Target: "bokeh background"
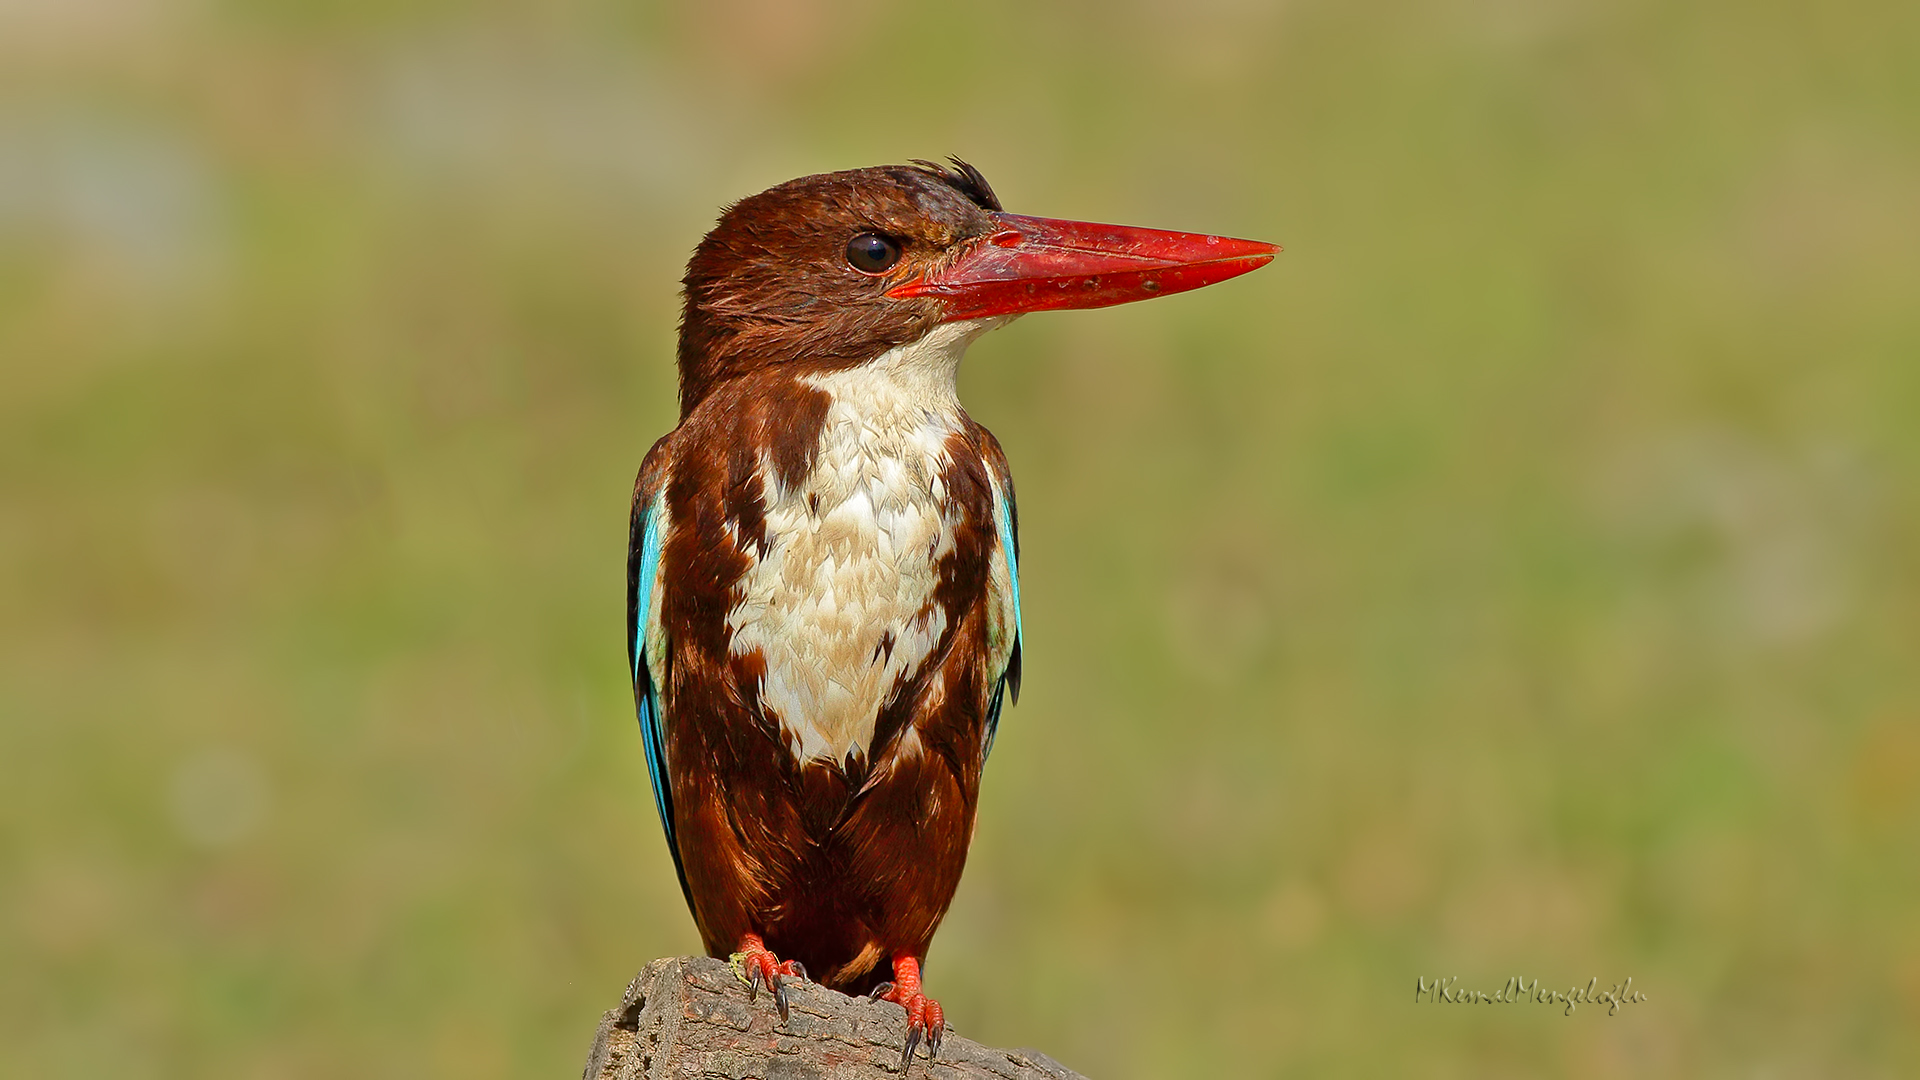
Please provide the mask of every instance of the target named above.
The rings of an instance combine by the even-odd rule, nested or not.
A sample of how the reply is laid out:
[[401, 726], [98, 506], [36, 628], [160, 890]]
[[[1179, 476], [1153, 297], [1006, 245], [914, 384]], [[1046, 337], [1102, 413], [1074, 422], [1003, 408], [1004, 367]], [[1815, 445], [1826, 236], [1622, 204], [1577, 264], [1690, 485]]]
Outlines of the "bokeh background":
[[[1920, 5], [1903, 2], [1459, 0], [1020, 4], [0, 0], [0, 1074], [25, 1077], [573, 1076], [599, 1016], [646, 959], [698, 949], [654, 820], [623, 667], [623, 562], [629, 483], [646, 447], [672, 424], [677, 274], [721, 203], [803, 173], [958, 152], [981, 165], [1013, 210], [1270, 238], [1288, 252], [1253, 277], [1148, 305], [1032, 317], [974, 347], [962, 396], [1009, 450], [1023, 502], [1027, 688], [998, 741], [969, 872], [932, 956], [931, 982], [960, 1031], [994, 1044], [1035, 1046], [1094, 1076], [1889, 1077], [1920, 1074]], [[1515, 974], [1560, 986], [1633, 978], [1650, 1000], [1625, 1010], [1413, 1004], [1417, 976], [1493, 991]]]

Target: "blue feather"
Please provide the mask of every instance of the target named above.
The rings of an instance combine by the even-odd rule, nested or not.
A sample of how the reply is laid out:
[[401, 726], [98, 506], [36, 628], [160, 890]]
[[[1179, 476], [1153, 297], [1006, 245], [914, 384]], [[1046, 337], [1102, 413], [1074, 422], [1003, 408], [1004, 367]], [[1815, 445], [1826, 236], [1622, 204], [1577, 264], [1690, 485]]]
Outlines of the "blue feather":
[[1016, 642], [1020, 636], [1020, 588], [1017, 562], [1018, 558], [1012, 530], [1012, 508], [1003, 494], [996, 491], [998, 507], [998, 528], [1001, 545], [1007, 561], [1012, 590], [1015, 636]]
[[647, 767], [656, 805], [677, 870], [680, 862], [675, 834], [675, 823], [665, 759], [665, 749], [658, 686], [647, 662], [649, 646], [662, 629], [651, 625], [653, 586], [659, 574], [662, 553], [662, 541], [659, 518], [662, 499], [658, 497], [641, 512], [639, 562], [634, 579], [632, 653], [631, 657], [639, 723], [642, 734]]
[[1006, 560], [1011, 588], [1014, 619], [1014, 639], [1007, 666], [996, 681], [988, 706], [983, 762], [990, 755], [996, 734], [1004, 697], [1012, 680], [1012, 692], [1016, 700], [1018, 695], [1021, 634], [1021, 610], [1017, 547], [1014, 535], [1013, 506], [995, 485], [996, 514], [1000, 544]]

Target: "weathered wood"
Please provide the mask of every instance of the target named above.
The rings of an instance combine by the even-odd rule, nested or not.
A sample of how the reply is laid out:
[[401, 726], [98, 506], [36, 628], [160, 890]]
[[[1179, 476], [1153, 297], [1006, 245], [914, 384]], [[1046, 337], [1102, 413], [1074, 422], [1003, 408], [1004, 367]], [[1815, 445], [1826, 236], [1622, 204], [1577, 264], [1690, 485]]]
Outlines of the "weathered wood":
[[[898, 1080], [906, 1023], [904, 1011], [897, 1005], [844, 995], [809, 982], [790, 981], [790, 1019], [783, 1025], [769, 995], [750, 1002], [746, 985], [727, 962], [705, 957], [676, 957], [652, 961], [630, 983], [619, 1006], [603, 1015], [582, 1080], [804, 1080]], [[938, 1058], [929, 1066], [922, 1049], [909, 1069], [910, 1076], [991, 1080], [1086, 1080], [1037, 1051], [992, 1049], [952, 1033], [950, 1027]]]

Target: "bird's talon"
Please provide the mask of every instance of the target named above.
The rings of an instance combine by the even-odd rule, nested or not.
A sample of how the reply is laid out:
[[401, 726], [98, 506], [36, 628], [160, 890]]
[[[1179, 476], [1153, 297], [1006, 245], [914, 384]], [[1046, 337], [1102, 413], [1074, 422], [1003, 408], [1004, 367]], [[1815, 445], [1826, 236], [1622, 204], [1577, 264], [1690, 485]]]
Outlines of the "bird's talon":
[[911, 1026], [909, 1030], [903, 1045], [901, 1064], [901, 1070], [903, 1074], [907, 1071], [922, 1036], [922, 1028], [918, 1026]]
[[920, 973], [918, 959], [908, 956], [896, 956], [894, 961], [895, 981], [880, 984], [871, 992], [873, 997], [895, 1002], [905, 1009], [908, 1028], [903, 1044], [902, 1069], [904, 1073], [915, 1052], [924, 1040], [929, 1061], [934, 1059], [944, 1038], [944, 1016], [940, 1004], [920, 991]]
[[790, 1019], [791, 996], [783, 975], [806, 979], [804, 969], [795, 961], [782, 961], [769, 950], [758, 935], [745, 935], [740, 951], [731, 957], [748, 987], [750, 1003], [756, 1001], [762, 987], [770, 991], [783, 1026]]

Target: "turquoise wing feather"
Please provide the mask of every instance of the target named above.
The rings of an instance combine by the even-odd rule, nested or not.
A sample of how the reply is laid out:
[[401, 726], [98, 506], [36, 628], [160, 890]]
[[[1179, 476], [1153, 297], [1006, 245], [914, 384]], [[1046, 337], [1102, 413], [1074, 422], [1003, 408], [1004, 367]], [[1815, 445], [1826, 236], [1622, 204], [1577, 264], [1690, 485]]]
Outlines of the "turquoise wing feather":
[[1012, 643], [1005, 666], [995, 677], [988, 707], [983, 759], [990, 755], [1005, 697], [1010, 696], [1017, 704], [1021, 675], [1021, 614], [1018, 557], [1018, 532], [1017, 509], [1013, 499], [1010, 476], [1006, 475], [1003, 464], [995, 479], [996, 522], [1000, 548], [1006, 563], [1012, 613]]
[[650, 783], [666, 839], [683, 891], [691, 902], [675, 832], [675, 817], [666, 757], [661, 673], [649, 658], [666, 656], [664, 628], [656, 614], [663, 548], [662, 525], [664, 494], [644, 495], [636, 500], [631, 526], [628, 565], [629, 656], [638, 717]]

